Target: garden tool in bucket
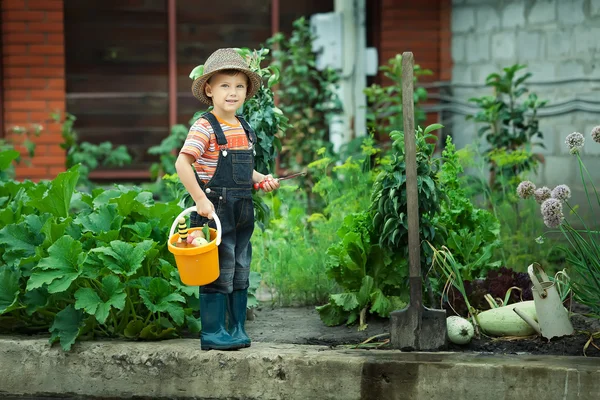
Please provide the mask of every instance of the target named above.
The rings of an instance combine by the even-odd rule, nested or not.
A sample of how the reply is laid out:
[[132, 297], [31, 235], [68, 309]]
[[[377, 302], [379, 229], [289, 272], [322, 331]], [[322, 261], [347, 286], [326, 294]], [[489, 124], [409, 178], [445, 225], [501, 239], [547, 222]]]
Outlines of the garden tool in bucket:
[[[218, 246], [221, 242], [221, 224], [217, 214], [213, 212], [212, 216], [218, 229], [210, 228], [210, 238], [209, 243], [196, 247], [192, 247], [182, 248], [175, 245], [179, 238], [179, 234], [175, 232], [179, 219], [187, 215], [196, 210], [195, 205], [181, 212], [175, 219], [169, 233], [168, 244], [168, 250], [174, 255], [177, 267], [182, 283], [189, 286], [202, 286], [214, 282], [219, 276], [219, 269]], [[196, 230], [201, 230], [202, 226], [188, 229], [190, 233]]]
[[[574, 334], [574, 329], [569, 318], [567, 310], [564, 308], [555, 284], [549, 280], [547, 275], [539, 264], [535, 263], [528, 266], [528, 273], [533, 284], [532, 290], [537, 318], [537, 322], [528, 315], [515, 308], [514, 310], [521, 318], [535, 329], [540, 335], [549, 340], [554, 337], [559, 337]], [[536, 268], [541, 278], [541, 282], [536, 275]]]
[[419, 219], [415, 131], [414, 124], [414, 83], [413, 66], [414, 60], [412, 52], [403, 52], [402, 57], [402, 89], [406, 174], [407, 215], [408, 225], [409, 278], [410, 284], [410, 302], [408, 308], [391, 312], [390, 335], [392, 347], [407, 350], [436, 350], [446, 346], [446, 311], [430, 309], [423, 306], [422, 285], [420, 254]]

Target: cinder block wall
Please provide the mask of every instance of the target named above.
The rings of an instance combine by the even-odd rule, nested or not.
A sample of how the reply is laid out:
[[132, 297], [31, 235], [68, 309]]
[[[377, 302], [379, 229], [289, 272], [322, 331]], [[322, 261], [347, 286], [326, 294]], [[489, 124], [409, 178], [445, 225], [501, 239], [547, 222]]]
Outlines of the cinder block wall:
[[[591, 128], [600, 124], [600, 25], [600, 0], [508, 0], [500, 2], [493, 0], [453, 0], [451, 26], [452, 34], [453, 84], [483, 84], [487, 75], [492, 72], [500, 72], [502, 68], [517, 63], [526, 64], [533, 75], [529, 88], [543, 99], [549, 99], [548, 111], [542, 113], [541, 123], [546, 149], [536, 148], [545, 158], [545, 164], [541, 166], [539, 173], [534, 179], [538, 185], [546, 185], [552, 188], [557, 184], [566, 183], [574, 190], [576, 199], [582, 206], [586, 202], [576, 160], [569, 155], [563, 141], [569, 133], [577, 131], [585, 135], [586, 141], [583, 158], [590, 171], [600, 171], [600, 144], [593, 143], [590, 137]], [[476, 136], [475, 126], [462, 115], [456, 114], [453, 118], [453, 135], [459, 148], [471, 142]], [[453, 94], [457, 100], [467, 102], [469, 97], [493, 93], [487, 88], [455, 88]], [[575, 99], [584, 100], [596, 100], [595, 104], [570, 101]], [[593, 174], [597, 188], [600, 183], [600, 174]]]
[[31, 130], [38, 123], [43, 129], [39, 137], [33, 139], [36, 144], [35, 157], [29, 161], [25, 149], [20, 145], [16, 148], [23, 153], [23, 160], [16, 170], [18, 180], [29, 179], [36, 181], [42, 179], [50, 179], [65, 170], [65, 152], [59, 147], [62, 141], [60, 124], [51, 121], [50, 114], [58, 111], [62, 116], [65, 109], [65, 65], [63, 11], [63, 0], [0, 0], [2, 20], [3, 78], [4, 101], [2, 105], [4, 120], [4, 137], [21, 144], [23, 137], [12, 134], [14, 129], [20, 127]]

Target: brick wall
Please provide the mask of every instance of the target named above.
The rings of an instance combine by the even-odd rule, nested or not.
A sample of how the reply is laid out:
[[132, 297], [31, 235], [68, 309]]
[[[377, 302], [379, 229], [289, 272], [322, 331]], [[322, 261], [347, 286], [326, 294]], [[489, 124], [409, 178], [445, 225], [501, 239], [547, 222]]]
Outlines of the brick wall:
[[[451, 33], [450, 24], [452, 4], [450, 0], [436, 0], [406, 1], [382, 0], [380, 15], [381, 23], [379, 58], [379, 65], [387, 64], [388, 60], [397, 54], [406, 51], [411, 51], [414, 55], [415, 63], [425, 69], [429, 69], [434, 73], [430, 76], [420, 77], [419, 82], [450, 81], [452, 71], [452, 63], [450, 51], [451, 45]], [[426, 124], [438, 122], [438, 114], [430, 114], [427, 119]], [[382, 84], [387, 84], [386, 79], [381, 76]], [[434, 92], [433, 88], [430, 92]]]
[[42, 126], [41, 135], [32, 139], [36, 146], [34, 159], [29, 158], [23, 146], [16, 146], [23, 156], [23, 161], [17, 167], [16, 171], [18, 180], [29, 179], [36, 181], [42, 179], [50, 179], [65, 170], [65, 152], [59, 147], [62, 141], [60, 125], [50, 118], [51, 112], [59, 112], [63, 115], [65, 108], [65, 66], [63, 16], [63, 0], [1, 0], [2, 32], [3, 102], [2, 106], [4, 129], [3, 136], [18, 144], [23, 142], [23, 136], [14, 134], [13, 129], [18, 126], [32, 131], [37, 123]]

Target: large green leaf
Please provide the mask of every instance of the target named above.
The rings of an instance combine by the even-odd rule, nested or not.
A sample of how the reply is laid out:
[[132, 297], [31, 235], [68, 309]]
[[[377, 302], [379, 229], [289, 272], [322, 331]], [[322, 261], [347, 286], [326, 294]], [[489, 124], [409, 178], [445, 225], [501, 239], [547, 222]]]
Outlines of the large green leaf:
[[67, 218], [69, 214], [69, 208], [72, 196], [79, 177], [79, 165], [76, 165], [67, 171], [59, 174], [50, 184], [50, 187], [38, 204], [36, 204], [37, 208], [40, 212], [47, 212], [57, 217]]
[[55, 320], [50, 328], [51, 336], [48, 342], [53, 343], [60, 339], [60, 344], [63, 350], [69, 351], [79, 335], [80, 331], [84, 324], [84, 315], [82, 311], [74, 309], [73, 305], [69, 305], [64, 309], [56, 314]]
[[107, 204], [99, 207], [91, 213], [87, 215], [79, 216], [75, 219], [75, 223], [82, 225], [83, 229], [82, 232], [92, 232], [98, 234], [102, 232], [107, 232], [120, 229], [124, 218], [118, 214], [117, 206], [113, 204]]
[[54, 243], [48, 250], [49, 256], [41, 260], [34, 270], [27, 284], [27, 290], [32, 290], [48, 284], [48, 293], [55, 293], [65, 291], [69, 288], [72, 282], [81, 274], [86, 255], [82, 251], [82, 244], [69, 236], [63, 236]]
[[6, 170], [11, 164], [14, 160], [18, 158], [20, 154], [18, 151], [14, 150], [2, 150], [4, 151], [0, 151], [0, 171]]
[[177, 293], [174, 293], [169, 283], [165, 280], [161, 278], [154, 278], [150, 283], [148, 290], [140, 289], [139, 292], [145, 306], [153, 313], [162, 312], [166, 312], [172, 317], [174, 322], [179, 325], [182, 325], [184, 321], [184, 309], [179, 303], [185, 303], [184, 297]]
[[18, 306], [18, 296], [20, 291], [19, 280], [19, 273], [8, 267], [0, 267], [0, 315], [11, 311]]
[[343, 293], [339, 294], [334, 294], [330, 295], [330, 298], [337, 306], [342, 307], [344, 311], [350, 311], [355, 309], [359, 307], [358, 299], [356, 293]]
[[124, 291], [124, 286], [120, 281], [118, 277], [114, 275], [110, 275], [103, 278], [100, 293], [91, 288], [80, 288], [75, 294], [76, 301], [75, 306], [76, 309], [82, 309], [87, 313], [95, 316], [99, 323], [104, 324], [112, 307], [121, 310], [124, 308], [127, 295]]
[[104, 261], [106, 267], [115, 273], [120, 275], [131, 276], [141, 267], [148, 251], [154, 247], [156, 243], [151, 240], [146, 240], [135, 245], [118, 240], [110, 242], [110, 247], [99, 247], [90, 251], [96, 253], [101, 260]]
[[39, 288], [25, 292], [23, 297], [26, 308], [27, 315], [31, 315], [35, 312], [44, 307], [48, 304], [49, 299], [49, 295], [47, 289], [43, 287]]
[[0, 230], [0, 243], [5, 251], [2, 257], [8, 265], [18, 265], [23, 258], [27, 258], [35, 255], [35, 250], [43, 241], [43, 237], [38, 226], [41, 221], [38, 216], [27, 216], [24, 221], [17, 224], [8, 225]]

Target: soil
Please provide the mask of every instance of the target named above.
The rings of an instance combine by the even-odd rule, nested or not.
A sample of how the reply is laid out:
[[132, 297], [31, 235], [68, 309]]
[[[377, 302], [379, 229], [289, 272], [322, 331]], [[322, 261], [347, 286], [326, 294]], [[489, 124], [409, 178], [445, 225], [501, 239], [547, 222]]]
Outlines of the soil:
[[[264, 304], [254, 310], [254, 320], [247, 321], [246, 330], [253, 341], [298, 344], [326, 345], [335, 348], [343, 347], [389, 349], [389, 319], [368, 318], [366, 330], [359, 331], [357, 325], [328, 327], [324, 325], [314, 307], [275, 308]], [[538, 336], [522, 338], [491, 338], [482, 336], [466, 345], [449, 344], [446, 351], [522, 355], [547, 355], [584, 356], [584, 348], [590, 337], [590, 333], [600, 332], [600, 320], [586, 317], [580, 314], [587, 310], [579, 305], [571, 319], [576, 332], [573, 336], [555, 338], [550, 341]], [[585, 351], [585, 356], [600, 357], [600, 336], [595, 343], [598, 349], [591, 343]], [[365, 345], [360, 344], [370, 338], [374, 338]]]

